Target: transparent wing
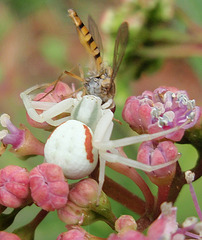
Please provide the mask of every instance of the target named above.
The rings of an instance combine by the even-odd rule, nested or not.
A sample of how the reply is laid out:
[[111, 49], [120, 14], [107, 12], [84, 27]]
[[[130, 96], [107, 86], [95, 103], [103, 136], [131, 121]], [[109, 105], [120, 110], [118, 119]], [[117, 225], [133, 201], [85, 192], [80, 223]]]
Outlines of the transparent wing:
[[124, 55], [125, 53], [126, 48], [128, 41], [129, 33], [128, 28], [128, 24], [127, 22], [123, 22], [120, 26], [118, 30], [117, 36], [116, 38], [114, 52], [113, 64], [112, 68], [113, 70], [111, 78], [111, 80], [112, 82], [115, 78], [121, 63]]
[[88, 16], [88, 25], [89, 31], [93, 38], [97, 46], [101, 53], [102, 56], [103, 54], [103, 46], [101, 36], [99, 32], [97, 24], [95, 22], [91, 16]]

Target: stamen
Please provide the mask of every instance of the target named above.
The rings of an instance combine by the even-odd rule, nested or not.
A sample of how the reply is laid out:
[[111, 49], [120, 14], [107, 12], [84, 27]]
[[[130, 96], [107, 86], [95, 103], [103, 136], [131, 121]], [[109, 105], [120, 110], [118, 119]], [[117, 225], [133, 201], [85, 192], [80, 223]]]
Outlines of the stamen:
[[162, 202], [160, 209], [161, 207], [161, 210], [162, 214], [166, 215], [170, 215], [172, 211], [172, 203], [171, 202], [167, 203], [169, 202], [164, 202], [163, 204]]
[[199, 220], [195, 217], [189, 217], [183, 222], [182, 226], [185, 228], [187, 228], [191, 226], [196, 224], [198, 221]]
[[187, 104], [187, 108], [190, 110], [193, 110], [195, 107], [195, 100], [193, 99], [194, 100], [189, 100]]
[[186, 94], [179, 93], [177, 94], [177, 98], [176, 102], [178, 102], [180, 106], [180, 102], [182, 105], [188, 106], [187, 105], [189, 101], [189, 99]]
[[185, 178], [188, 184], [192, 183], [193, 182], [195, 177], [195, 173], [194, 173], [190, 171], [186, 171], [185, 174]]
[[195, 112], [191, 112], [187, 117], [188, 120], [193, 121], [195, 117], [196, 113], [195, 115]]
[[151, 111], [151, 114], [152, 118], [158, 118], [160, 116], [160, 112], [158, 108], [153, 107]]
[[200, 222], [196, 223], [196, 225], [194, 226], [194, 230], [199, 234], [199, 237], [202, 237], [202, 222]]
[[7, 137], [5, 136], [9, 133], [8, 132], [7, 130], [4, 130], [0, 131], [0, 140], [1, 140], [5, 137]]
[[176, 97], [175, 93], [171, 92], [172, 91], [168, 91], [164, 94], [163, 101], [165, 104], [165, 108], [168, 109], [166, 108], [171, 108], [173, 103], [173, 99]]
[[192, 197], [195, 208], [200, 219], [202, 222], [202, 214], [197, 198], [196, 194], [193, 187], [192, 182], [194, 181], [195, 175], [194, 173], [190, 171], [186, 171], [185, 174], [185, 178], [187, 182], [188, 183], [190, 188], [190, 192]]
[[0, 122], [3, 127], [7, 127], [8, 121], [10, 121], [10, 116], [7, 114], [5, 113], [1, 115], [0, 118]]

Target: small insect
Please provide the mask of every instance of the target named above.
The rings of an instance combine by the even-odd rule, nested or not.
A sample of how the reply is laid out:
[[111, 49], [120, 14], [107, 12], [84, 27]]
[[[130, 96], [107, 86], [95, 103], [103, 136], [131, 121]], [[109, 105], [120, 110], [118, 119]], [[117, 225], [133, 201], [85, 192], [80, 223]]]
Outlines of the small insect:
[[88, 21], [89, 27], [89, 31], [81, 20], [75, 11], [71, 9], [68, 10], [69, 15], [72, 19], [76, 27], [79, 37], [81, 44], [85, 47], [88, 52], [94, 59], [95, 64], [93, 69], [88, 72], [89, 77], [85, 78], [83, 76], [79, 77], [67, 71], [65, 73], [82, 81], [83, 81], [85, 90], [88, 95], [94, 95], [101, 98], [103, 103], [108, 103], [109, 106], [112, 107], [114, 106], [113, 100], [115, 93], [115, 85], [114, 80], [116, 76], [125, 53], [126, 48], [128, 40], [129, 33], [128, 32], [128, 25], [125, 21], [119, 27], [115, 43], [113, 60], [112, 69], [110, 66], [106, 66], [103, 61], [101, 56], [101, 52], [103, 48], [101, 38], [96, 24], [93, 19], [89, 15]]
[[[115, 94], [115, 85], [114, 81], [124, 55], [126, 48], [128, 40], [128, 24], [124, 21], [119, 28], [116, 39], [115, 43], [113, 63], [112, 69], [110, 66], [105, 66], [102, 60], [100, 48], [102, 51], [102, 43], [100, 35], [97, 26], [94, 21], [90, 16], [88, 20], [89, 24], [89, 31], [73, 9], [68, 10], [69, 15], [73, 20], [76, 26], [79, 36], [81, 42], [90, 54], [94, 59], [95, 64], [95, 68], [94, 68], [88, 72], [89, 77], [85, 78], [83, 73], [81, 71], [81, 76], [77, 76], [76, 74], [66, 71], [64, 73], [73, 77], [83, 82], [84, 91], [75, 94], [76, 98], [72, 98], [71, 95], [67, 97], [67, 99], [63, 101], [59, 104], [53, 103], [48, 103], [43, 101], [44, 98], [54, 90], [57, 83], [62, 80], [63, 74], [59, 77], [51, 91], [46, 92], [46, 94], [41, 98], [37, 100], [33, 101], [36, 95], [34, 95], [34, 91], [48, 86], [48, 84], [42, 84], [34, 86], [28, 89], [21, 93], [21, 97], [26, 108], [28, 114], [30, 118], [37, 122], [41, 123], [46, 122], [53, 126], [57, 126], [63, 122], [69, 119], [69, 117], [61, 119], [57, 121], [52, 119], [62, 112], [67, 112], [71, 114], [72, 110], [80, 101], [82, 95], [92, 95], [100, 98], [102, 102], [102, 109], [111, 108], [115, 106], [113, 99]], [[39, 114], [36, 110], [41, 110], [45, 112]], [[54, 110], [57, 108], [57, 111]], [[95, 40], [97, 43], [96, 45]]]

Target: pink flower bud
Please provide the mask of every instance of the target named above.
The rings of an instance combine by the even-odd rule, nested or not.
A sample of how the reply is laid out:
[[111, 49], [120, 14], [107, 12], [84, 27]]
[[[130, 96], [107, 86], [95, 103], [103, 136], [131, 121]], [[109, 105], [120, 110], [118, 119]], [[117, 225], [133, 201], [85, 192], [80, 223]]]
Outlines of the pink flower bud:
[[111, 226], [114, 225], [116, 218], [111, 210], [111, 206], [109, 201], [106, 195], [102, 191], [99, 200], [99, 205], [97, 204], [98, 184], [95, 180], [91, 179], [84, 179], [79, 182], [75, 184], [73, 188], [70, 191], [69, 195], [69, 199], [66, 205], [62, 208], [58, 209], [58, 217], [64, 222], [68, 225], [88, 225], [93, 222], [101, 219], [106, 222]]
[[76, 226], [71, 226], [66, 228], [70, 231], [66, 232], [65, 232], [61, 234], [60, 234], [56, 240], [97, 240], [95, 239], [100, 240], [104, 238], [97, 237], [93, 235], [89, 234], [89, 233], [79, 226], [78, 225]]
[[148, 124], [149, 126], [152, 122], [152, 118], [151, 113], [152, 109], [151, 100], [146, 98], [146, 99], [139, 98], [134, 96], [130, 96], [126, 101], [122, 114], [123, 119], [127, 122], [128, 122], [131, 128], [140, 134], [146, 132], [148, 128]]
[[106, 239], [109, 240], [149, 240], [149, 238], [145, 236], [141, 233], [137, 231], [131, 230], [125, 232], [121, 233], [123, 232], [116, 234], [112, 234]]
[[[175, 145], [170, 141], [163, 141], [159, 143], [154, 141], [146, 141], [148, 142], [143, 142], [140, 146], [138, 151], [137, 160], [138, 161], [151, 166], [160, 164], [168, 162], [174, 160], [179, 156], [178, 151]], [[172, 178], [175, 173], [176, 168], [176, 164], [174, 162], [174, 164], [152, 172], [147, 174], [150, 178], [152, 180], [156, 179], [157, 182], [163, 184], [165, 183]], [[164, 179], [164, 181], [161, 180]]]
[[4, 231], [0, 231], [0, 240], [21, 240], [16, 234], [5, 232]]
[[69, 191], [69, 188], [67, 183], [65, 180], [62, 170], [58, 165], [46, 163], [42, 163], [44, 164], [39, 165], [33, 169], [30, 173], [30, 182], [31, 194], [33, 199], [38, 206], [47, 211], [53, 211], [62, 207], [66, 204]]
[[4, 145], [12, 144], [12, 148], [9, 151], [14, 152], [18, 155], [22, 157], [32, 155], [43, 155], [44, 148], [44, 144], [42, 143], [36, 138], [33, 135], [24, 125], [20, 124], [20, 129], [13, 125], [11, 121], [10, 120], [10, 116], [6, 114], [3, 114], [0, 119], [2, 126], [7, 128], [9, 130], [9, 134], [7, 130], [7, 133], [5, 132], [6, 130], [0, 131], [4, 134], [0, 134], [0, 139]]
[[161, 208], [162, 212], [159, 216], [150, 226], [148, 230], [148, 236], [150, 240], [157, 239], [171, 239], [172, 234], [175, 233], [178, 227], [178, 225], [176, 221], [176, 216], [177, 208], [172, 206], [170, 203], [166, 203], [166, 202], [161, 205]]
[[131, 230], [136, 230], [137, 226], [137, 224], [133, 217], [129, 215], [123, 215], [117, 219], [115, 223], [115, 228], [117, 232], [121, 232]]
[[[66, 206], [61, 208], [57, 211], [59, 219], [68, 225], [86, 225], [90, 224], [91, 220], [95, 220], [94, 219], [95, 216], [90, 216], [91, 214], [89, 210], [85, 208], [80, 207], [68, 200]], [[85, 218], [87, 218], [87, 222], [85, 222]], [[90, 219], [90, 223], [89, 221]]]
[[[68, 85], [63, 82], [59, 81], [56, 85], [57, 86], [52, 85], [46, 88], [43, 92], [36, 95], [33, 100], [35, 101], [48, 102], [59, 102], [69, 97], [70, 97], [73, 92], [73, 91]], [[46, 122], [41, 123], [37, 122], [30, 118], [28, 114], [27, 115], [27, 119], [30, 125], [34, 127], [43, 129], [49, 131], [53, 130], [55, 128]], [[39, 114], [43, 112], [42, 110], [37, 110], [37, 111]]]
[[132, 230], [129, 228], [123, 231], [123, 230], [117, 234], [112, 234], [106, 239], [111, 240], [144, 240], [169, 239], [173, 239], [172, 237], [175, 232], [176, 232], [178, 228], [176, 220], [176, 210], [178, 210], [169, 203], [163, 203], [161, 206], [162, 213], [160, 215], [150, 226], [147, 233], [147, 236], [146, 236], [139, 232], [135, 230]]
[[87, 207], [89, 204], [96, 203], [97, 199], [98, 187], [98, 183], [94, 180], [90, 178], [89, 178], [82, 180], [76, 184], [74, 186], [70, 191], [69, 196], [69, 200], [76, 204], [78, 206], [83, 207]]
[[85, 233], [80, 231], [77, 229], [73, 229], [67, 232], [65, 232], [59, 235], [56, 240], [87, 240], [85, 236]]
[[29, 197], [29, 174], [25, 168], [22, 168], [18, 166], [10, 165], [0, 170], [0, 204], [1, 204], [7, 207], [16, 208], [20, 207], [25, 204]]
[[[69, 194], [69, 199], [65, 207], [59, 209], [58, 211], [58, 215], [61, 220], [67, 224], [70, 225], [83, 224], [81, 225], [89, 224], [89, 221], [94, 221], [95, 215], [90, 209], [93, 204], [96, 205], [98, 188], [98, 184], [95, 180], [91, 179], [84, 179], [74, 185]], [[87, 218], [87, 222], [85, 221]]]

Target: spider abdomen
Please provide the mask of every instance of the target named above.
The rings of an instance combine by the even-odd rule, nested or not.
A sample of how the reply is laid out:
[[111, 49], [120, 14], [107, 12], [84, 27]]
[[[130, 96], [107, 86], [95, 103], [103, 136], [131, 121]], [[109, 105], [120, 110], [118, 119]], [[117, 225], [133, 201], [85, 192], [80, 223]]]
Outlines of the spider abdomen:
[[93, 171], [97, 164], [98, 160], [98, 153], [96, 149], [92, 145], [92, 139], [93, 135], [91, 129], [86, 125], [79, 121], [74, 120], [70, 120], [57, 127], [48, 139], [45, 145], [44, 151], [45, 161], [49, 163], [53, 163], [59, 165], [63, 170], [65, 176], [70, 179], [79, 179], [87, 176]]

